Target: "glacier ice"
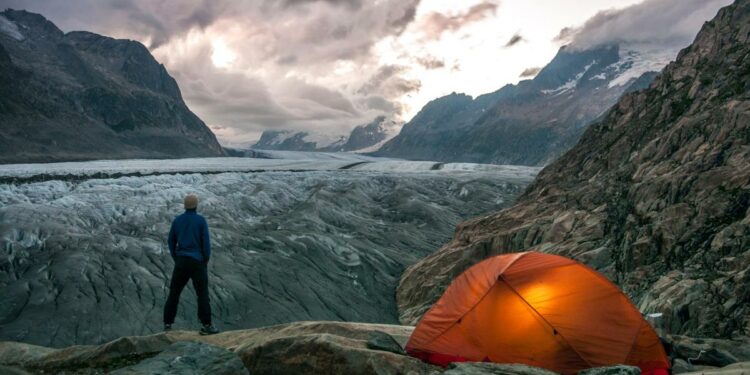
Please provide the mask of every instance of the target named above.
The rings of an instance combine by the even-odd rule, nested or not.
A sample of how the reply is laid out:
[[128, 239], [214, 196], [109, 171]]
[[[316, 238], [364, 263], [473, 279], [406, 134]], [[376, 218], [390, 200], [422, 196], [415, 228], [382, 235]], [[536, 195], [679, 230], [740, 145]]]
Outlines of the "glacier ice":
[[[401, 169], [389, 161], [361, 164], [362, 170], [330, 170], [159, 174], [110, 178], [89, 178], [94, 172], [138, 169], [123, 162], [88, 162], [72, 165], [37, 165], [14, 169], [17, 174], [51, 173], [48, 181], [0, 183], [0, 321], [0, 340], [13, 340], [53, 346], [98, 343], [125, 335], [145, 334], [160, 330], [162, 309], [172, 265], [164, 240], [172, 218], [180, 212], [183, 195], [195, 192], [201, 199], [199, 211], [208, 218], [215, 250], [210, 267], [210, 292], [215, 320], [222, 329], [245, 328], [299, 320], [319, 319], [397, 323], [393, 290], [403, 269], [447, 242], [459, 221], [506, 206], [531, 179], [537, 170], [528, 168], [466, 165], [442, 166], [445, 170], [429, 170], [434, 164], [403, 164]], [[231, 168], [244, 162], [220, 158], [160, 163], [138, 161], [139, 168], [162, 172], [192, 167], [201, 171]], [[197, 325], [195, 300], [191, 287], [186, 289], [178, 313], [177, 328], [191, 328]], [[305, 163], [323, 169], [352, 162], [332, 159]], [[58, 173], [78, 173], [80, 178], [53, 178]], [[271, 167], [286, 163], [297, 170], [298, 162], [279, 161]]]

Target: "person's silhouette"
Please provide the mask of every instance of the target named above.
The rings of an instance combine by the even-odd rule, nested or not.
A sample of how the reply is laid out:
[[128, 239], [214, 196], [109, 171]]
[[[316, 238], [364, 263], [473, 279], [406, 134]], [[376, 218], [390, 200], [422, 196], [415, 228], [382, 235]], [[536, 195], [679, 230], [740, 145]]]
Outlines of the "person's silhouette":
[[164, 327], [165, 331], [171, 330], [177, 311], [180, 295], [187, 282], [192, 279], [198, 302], [198, 317], [203, 325], [199, 333], [203, 335], [214, 334], [219, 332], [211, 323], [211, 312], [208, 287], [208, 276], [207, 267], [211, 253], [208, 225], [204, 217], [196, 213], [198, 198], [192, 194], [185, 197], [184, 202], [185, 212], [174, 219], [168, 237], [168, 244], [170, 252], [175, 264], [170, 284], [170, 292], [164, 308]]

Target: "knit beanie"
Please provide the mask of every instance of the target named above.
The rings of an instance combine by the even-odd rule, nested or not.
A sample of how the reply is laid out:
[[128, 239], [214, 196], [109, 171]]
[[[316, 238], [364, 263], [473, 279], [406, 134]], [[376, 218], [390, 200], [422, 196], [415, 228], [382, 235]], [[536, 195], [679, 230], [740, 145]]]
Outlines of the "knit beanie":
[[184, 207], [189, 210], [192, 209], [196, 209], [198, 204], [198, 199], [196, 195], [190, 194], [184, 198]]

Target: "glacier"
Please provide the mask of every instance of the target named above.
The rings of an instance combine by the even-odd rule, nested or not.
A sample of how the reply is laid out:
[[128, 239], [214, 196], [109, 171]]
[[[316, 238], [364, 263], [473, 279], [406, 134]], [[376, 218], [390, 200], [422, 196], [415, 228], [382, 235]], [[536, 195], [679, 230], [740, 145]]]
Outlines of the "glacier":
[[[222, 330], [245, 328], [302, 320], [330, 320], [397, 323], [394, 289], [402, 271], [446, 242], [459, 221], [507, 207], [533, 178], [539, 169], [522, 167], [385, 160], [357, 155], [292, 153], [268, 154], [286, 159], [217, 158], [198, 159], [105, 161], [44, 164], [0, 165], [0, 245], [0, 339], [52, 346], [101, 343], [121, 336], [147, 334], [161, 329], [161, 316], [173, 264], [164, 241], [172, 218], [181, 212], [183, 195], [194, 192], [202, 199], [198, 210], [208, 219], [215, 253], [210, 264], [210, 293], [215, 322]], [[193, 286], [187, 286], [182, 299], [175, 328], [188, 329], [198, 327]]]

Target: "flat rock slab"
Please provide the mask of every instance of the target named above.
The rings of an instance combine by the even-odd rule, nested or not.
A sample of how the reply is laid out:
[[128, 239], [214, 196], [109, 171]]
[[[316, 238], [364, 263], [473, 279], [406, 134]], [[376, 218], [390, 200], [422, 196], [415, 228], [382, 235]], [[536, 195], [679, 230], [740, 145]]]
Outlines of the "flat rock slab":
[[620, 365], [616, 365], [618, 366], [613, 366], [593, 368], [581, 371], [577, 374], [582, 375], [640, 375], [641, 371], [638, 367], [632, 366]]
[[453, 363], [448, 370], [443, 373], [445, 375], [557, 375], [557, 373], [541, 368], [518, 364], [503, 364], [480, 362], [464, 362], [462, 363]]
[[395, 353], [395, 354], [406, 355], [406, 354], [402, 346], [390, 335], [384, 332], [380, 331], [373, 331], [370, 335], [370, 337], [366, 345], [368, 349], [385, 351]]
[[121, 374], [240, 374], [249, 372], [253, 374], [339, 373], [344, 374], [397, 374], [426, 375], [439, 374], [444, 370], [411, 357], [386, 351], [368, 348], [368, 343], [374, 338], [387, 342], [386, 337], [393, 341], [382, 347], [393, 349], [403, 347], [414, 327], [378, 324], [331, 322], [298, 322], [289, 324], [247, 330], [227, 331], [212, 336], [201, 336], [191, 331], [174, 331], [147, 336], [124, 337], [98, 346], [75, 346], [59, 349], [54, 349], [13, 342], [0, 342], [0, 365], [26, 370], [32, 373], [97, 374], [110, 373]]
[[750, 375], [750, 362], [740, 362], [721, 368], [684, 373], [683, 375]]
[[139, 375], [143, 374], [182, 375], [198, 375], [202, 374], [227, 375], [248, 374], [247, 370], [237, 355], [227, 349], [199, 342], [179, 342], [172, 345], [156, 356], [145, 360], [137, 364], [114, 371], [111, 375]]

